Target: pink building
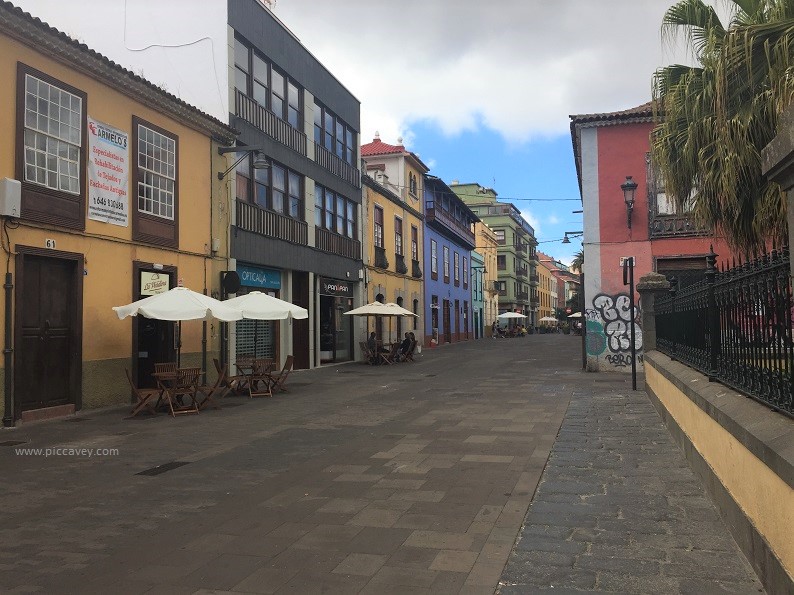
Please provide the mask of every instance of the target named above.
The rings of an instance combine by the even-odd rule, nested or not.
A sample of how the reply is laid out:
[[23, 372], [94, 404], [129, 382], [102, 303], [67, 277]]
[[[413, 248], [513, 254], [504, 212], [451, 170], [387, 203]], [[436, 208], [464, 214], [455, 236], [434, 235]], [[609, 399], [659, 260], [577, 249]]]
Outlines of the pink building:
[[[642, 363], [642, 333], [639, 327], [639, 296], [635, 295], [638, 305], [633, 322], [629, 302], [628, 286], [623, 283], [622, 258], [632, 256], [635, 262], [634, 275], [635, 283], [647, 272], [653, 271], [678, 278], [680, 287], [701, 279], [711, 244], [719, 257], [718, 262], [730, 256], [724, 239], [696, 226], [686, 210], [679, 211], [665, 193], [663, 180], [655, 173], [650, 158], [650, 133], [653, 127], [651, 102], [635, 108], [611, 113], [571, 115], [571, 133], [584, 214], [583, 241], [584, 254], [587, 369], [591, 371], [630, 371], [631, 361], [630, 324], [635, 324], [637, 363]], [[637, 184], [633, 208], [628, 210], [621, 185], [627, 182], [627, 175]]]

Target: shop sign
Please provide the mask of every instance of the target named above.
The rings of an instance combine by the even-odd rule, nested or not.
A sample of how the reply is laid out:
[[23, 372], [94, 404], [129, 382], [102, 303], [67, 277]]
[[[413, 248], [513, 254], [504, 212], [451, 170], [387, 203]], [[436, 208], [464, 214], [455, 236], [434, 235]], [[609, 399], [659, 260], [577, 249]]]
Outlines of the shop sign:
[[351, 283], [349, 282], [337, 280], [320, 278], [320, 289], [319, 293], [322, 295], [338, 296], [343, 297], [353, 297], [353, 288]]
[[281, 289], [281, 274], [279, 270], [267, 269], [237, 264], [236, 271], [240, 278], [240, 286], [249, 287], [271, 289]]
[[144, 296], [149, 296], [167, 292], [170, 288], [170, 274], [147, 271], [140, 271], [140, 294]]
[[88, 219], [100, 221], [124, 227], [128, 227], [128, 183], [129, 169], [128, 146], [128, 133], [114, 128], [88, 117], [89, 152], [88, 165]]

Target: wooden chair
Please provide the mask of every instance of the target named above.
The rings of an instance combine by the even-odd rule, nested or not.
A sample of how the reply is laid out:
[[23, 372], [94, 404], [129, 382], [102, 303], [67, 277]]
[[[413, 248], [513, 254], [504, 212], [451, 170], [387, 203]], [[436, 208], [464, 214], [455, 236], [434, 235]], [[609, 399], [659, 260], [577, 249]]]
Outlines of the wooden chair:
[[389, 352], [382, 352], [379, 354], [381, 359], [383, 363], [391, 365], [395, 363], [397, 354], [399, 347], [399, 343], [393, 343]]
[[167, 362], [163, 363], [154, 363], [155, 370], [155, 374], [166, 374], [171, 373], [176, 374], [177, 370], [177, 366], [176, 362]]
[[221, 366], [220, 362], [218, 358], [213, 358], [214, 366], [219, 377], [223, 374], [222, 388], [224, 389], [223, 394], [224, 396], [226, 392], [235, 391], [241, 377], [237, 376], [233, 376], [229, 374], [229, 369], [228, 365]]
[[140, 388], [136, 387], [129, 370], [125, 368], [125, 372], [133, 394], [136, 397], [137, 401], [131, 412], [131, 416], [133, 417], [144, 410], [152, 414], [156, 414], [155, 405], [149, 402], [156, 397], [159, 398], [161, 394], [161, 390], [156, 388]]
[[359, 343], [362, 353], [366, 360], [369, 365], [374, 365], [378, 362], [376, 355], [370, 350], [365, 341], [360, 341]]
[[230, 390], [227, 379], [227, 373], [228, 367], [225, 365], [221, 367], [217, 359], [215, 358], [216, 368], [219, 369], [217, 378], [214, 385], [207, 385], [199, 386], [197, 390], [206, 396], [198, 404], [198, 409], [201, 410], [211, 405], [214, 409], [221, 409], [220, 405], [215, 401], [215, 397], [221, 398]]
[[237, 374], [230, 376], [230, 382], [234, 383], [236, 391], [243, 391], [247, 389], [248, 376], [251, 369], [254, 357], [250, 355], [238, 355], [235, 362], [235, 367], [237, 370]]
[[281, 391], [288, 392], [285, 387], [285, 383], [293, 368], [294, 362], [294, 355], [288, 355], [286, 359], [283, 367], [279, 373], [271, 377], [272, 381], [272, 390], [277, 388]]
[[413, 355], [418, 343], [418, 341], [414, 340], [406, 353], [404, 354], [403, 361], [409, 361], [414, 362]]
[[[176, 379], [170, 383], [164, 384], [163, 397], [167, 403], [172, 416], [185, 413], [198, 413], [199, 411], [196, 399], [196, 394], [201, 373], [201, 368], [181, 368], [177, 370]], [[190, 404], [184, 406], [181, 399], [186, 396], [190, 398]]]
[[271, 374], [273, 363], [273, 359], [269, 358], [258, 358], [251, 361], [251, 371], [247, 379], [248, 383], [249, 399], [258, 396], [267, 396], [272, 397], [272, 393], [273, 379]]

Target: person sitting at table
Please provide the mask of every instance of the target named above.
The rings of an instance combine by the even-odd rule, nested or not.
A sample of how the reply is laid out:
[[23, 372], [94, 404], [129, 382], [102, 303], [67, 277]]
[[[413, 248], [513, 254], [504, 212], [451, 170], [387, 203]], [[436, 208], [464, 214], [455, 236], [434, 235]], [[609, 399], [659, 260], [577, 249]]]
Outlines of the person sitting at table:
[[369, 350], [372, 355], [371, 360], [373, 364], [379, 364], [379, 353], [387, 353], [390, 351], [383, 347], [378, 345], [378, 343], [375, 332], [371, 332], [369, 337], [367, 341], [367, 346]]
[[404, 361], [405, 355], [409, 350], [411, 346], [412, 342], [409, 332], [405, 332], [404, 338], [400, 345], [398, 349], [397, 356], [397, 361]]

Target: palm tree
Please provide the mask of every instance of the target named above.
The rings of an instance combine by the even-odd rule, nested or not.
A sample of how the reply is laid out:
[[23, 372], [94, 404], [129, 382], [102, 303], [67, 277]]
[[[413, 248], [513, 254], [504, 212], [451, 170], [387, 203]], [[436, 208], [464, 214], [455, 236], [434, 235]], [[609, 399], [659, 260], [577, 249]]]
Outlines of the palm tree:
[[786, 234], [786, 203], [782, 188], [761, 176], [761, 150], [775, 136], [778, 117], [790, 102], [794, 93], [792, 66], [794, 56], [794, 0], [733, 0], [729, 27], [725, 28], [714, 10], [702, 0], [681, 0], [671, 7], [664, 16], [662, 30], [664, 37], [681, 30], [699, 65], [695, 66], [672, 65], [658, 70], [654, 76], [654, 107], [658, 122], [651, 135], [652, 160], [664, 180], [667, 193], [683, 208], [686, 202], [694, 202], [694, 218], [723, 234], [732, 247], [747, 252], [762, 247], [770, 240], [784, 241]]
[[584, 261], [584, 256], [583, 249], [581, 249], [574, 254], [574, 258], [571, 263], [571, 267], [579, 271], [583, 271]]

